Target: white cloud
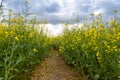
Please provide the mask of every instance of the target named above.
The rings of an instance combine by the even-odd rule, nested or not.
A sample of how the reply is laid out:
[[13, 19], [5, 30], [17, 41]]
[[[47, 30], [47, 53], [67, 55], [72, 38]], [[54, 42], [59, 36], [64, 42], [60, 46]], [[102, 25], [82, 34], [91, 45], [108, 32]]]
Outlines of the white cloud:
[[[53, 24], [47, 24], [43, 26], [45, 27], [44, 28], [48, 29], [48, 34], [51, 35], [55, 36], [59, 35], [63, 33], [63, 30], [67, 27], [63, 24], [55, 24], [57, 25]], [[69, 24], [68, 26], [68, 30], [71, 30], [73, 28], [81, 28], [82, 24], [80, 23], [76, 24]]]
[[58, 36], [56, 35], [62, 34], [63, 30], [63, 28], [64, 28], [62, 24], [55, 24], [57, 25], [50, 24], [46, 24], [45, 27], [46, 28], [48, 29], [48, 33], [49, 35]]
[[64, 25], [66, 24], [53, 24], [47, 23], [49, 24], [41, 24], [38, 26], [37, 24], [36, 28], [39, 32], [42, 27], [45, 33], [46, 33], [47, 30], [48, 35], [52, 36], [56, 36], [62, 34], [65, 28], [68, 27], [68, 30], [70, 30], [74, 28], [81, 28], [82, 26], [82, 24], [80, 23], [75, 24], [77, 23], [74, 24], [70, 24], [67, 26]]
[[97, 10], [93, 12], [95, 16], [96, 15], [103, 14], [105, 12], [104, 9], [101, 9]]

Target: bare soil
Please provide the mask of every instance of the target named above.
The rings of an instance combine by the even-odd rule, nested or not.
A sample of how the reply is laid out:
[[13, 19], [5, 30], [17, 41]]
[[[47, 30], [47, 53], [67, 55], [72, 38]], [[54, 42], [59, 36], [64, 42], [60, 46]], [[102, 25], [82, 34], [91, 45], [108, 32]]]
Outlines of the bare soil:
[[50, 52], [50, 56], [43, 61], [42, 62], [41, 64], [37, 65], [35, 69], [32, 73], [32, 75], [31, 80], [84, 80], [81, 74], [75, 71], [69, 66], [67, 65], [62, 57], [58, 55], [56, 51], [52, 50]]

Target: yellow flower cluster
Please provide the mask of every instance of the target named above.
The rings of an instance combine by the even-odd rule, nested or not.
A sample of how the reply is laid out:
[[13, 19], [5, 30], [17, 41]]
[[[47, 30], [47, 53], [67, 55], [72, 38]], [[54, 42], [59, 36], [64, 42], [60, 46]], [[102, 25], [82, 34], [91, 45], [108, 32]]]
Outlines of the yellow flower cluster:
[[118, 68], [120, 68], [120, 59], [118, 62]]
[[38, 51], [35, 47], [33, 50], [34, 53], [37, 53]]
[[29, 36], [31, 39], [33, 37], [33, 33], [30, 33]]
[[101, 62], [101, 57], [99, 52], [97, 52], [96, 55], [98, 62]]
[[19, 41], [19, 38], [17, 37], [13, 38], [17, 41]]

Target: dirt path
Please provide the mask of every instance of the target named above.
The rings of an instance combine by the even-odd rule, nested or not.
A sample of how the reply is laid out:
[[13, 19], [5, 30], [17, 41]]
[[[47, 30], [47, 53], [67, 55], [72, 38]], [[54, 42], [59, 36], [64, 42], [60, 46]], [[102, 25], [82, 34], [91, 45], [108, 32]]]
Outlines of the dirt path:
[[84, 80], [82, 79], [80, 74], [76, 72], [67, 65], [65, 63], [63, 59], [62, 60], [62, 56], [61, 58], [57, 53], [56, 55], [56, 51], [52, 50], [51, 49], [50, 56], [49, 57], [44, 60], [46, 61], [41, 62], [43, 63], [37, 66], [35, 71], [31, 72], [33, 73], [33, 77], [32, 75], [31, 80]]

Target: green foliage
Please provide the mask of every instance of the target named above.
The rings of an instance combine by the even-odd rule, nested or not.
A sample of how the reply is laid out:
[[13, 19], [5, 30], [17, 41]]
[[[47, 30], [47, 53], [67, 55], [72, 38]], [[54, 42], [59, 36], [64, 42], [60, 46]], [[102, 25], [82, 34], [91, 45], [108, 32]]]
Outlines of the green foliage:
[[53, 49], [58, 51], [59, 49], [59, 47], [61, 43], [61, 38], [60, 40], [61, 36], [56, 36], [58, 37], [51, 37], [51, 46]]

